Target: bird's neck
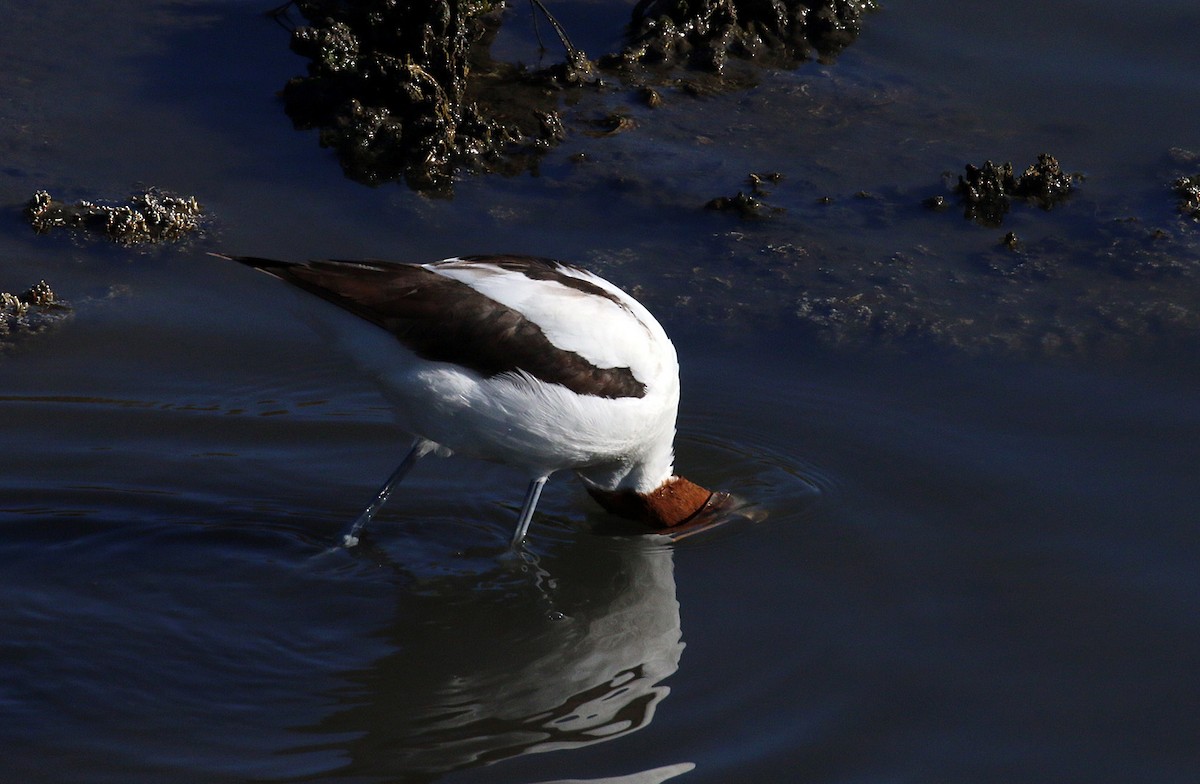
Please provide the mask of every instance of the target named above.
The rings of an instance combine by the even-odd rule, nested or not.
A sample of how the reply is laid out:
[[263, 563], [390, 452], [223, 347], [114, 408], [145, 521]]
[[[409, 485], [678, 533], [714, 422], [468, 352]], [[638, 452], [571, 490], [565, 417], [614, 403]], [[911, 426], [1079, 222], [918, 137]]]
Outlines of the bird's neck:
[[713, 496], [712, 492], [682, 477], [672, 476], [659, 487], [647, 493], [641, 493], [631, 490], [607, 491], [587, 484], [589, 493], [608, 511], [627, 518], [637, 520], [657, 528], [668, 528], [680, 525], [694, 518], [708, 503]]

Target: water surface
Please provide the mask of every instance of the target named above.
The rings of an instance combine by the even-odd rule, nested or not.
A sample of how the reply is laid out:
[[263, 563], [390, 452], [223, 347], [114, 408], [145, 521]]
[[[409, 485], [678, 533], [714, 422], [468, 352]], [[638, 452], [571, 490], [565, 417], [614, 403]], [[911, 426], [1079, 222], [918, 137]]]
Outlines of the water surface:
[[[925, 342], [880, 345], [865, 331], [834, 342], [796, 314], [800, 297], [818, 285], [849, 296], [886, 260], [906, 257], [922, 301], [997, 318], [1035, 316], [1116, 287], [1095, 265], [1095, 226], [1127, 216], [1171, 232], [1180, 263], [1195, 271], [1197, 227], [1178, 218], [1168, 191], [1168, 148], [1200, 149], [1194, 4], [969, 4], [896, 0], [868, 19], [863, 36], [833, 63], [765, 75], [753, 90], [646, 109], [630, 102], [639, 129], [605, 140], [575, 138], [547, 156], [537, 175], [463, 180], [451, 201], [349, 183], [311, 134], [293, 132], [273, 93], [304, 66], [255, 3], [119, 3], [100, 12], [54, 3], [8, 9], [0, 289], [17, 291], [43, 277], [76, 306], [74, 319], [0, 357], [0, 749], [0, 779], [28, 782], [418, 781], [519, 782], [613, 778], [623, 781], [1195, 781], [1200, 769], [1193, 695], [1200, 691], [1195, 468], [1200, 462], [1195, 340], [1183, 335], [1118, 343], [1122, 350], [1079, 354]], [[545, 491], [524, 560], [501, 558], [526, 480], [508, 469], [456, 459], [422, 461], [353, 553], [327, 551], [407, 448], [378, 392], [324, 346], [274, 281], [204, 255], [217, 249], [244, 254], [428, 259], [481, 251], [529, 252], [586, 262], [645, 299], [676, 338], [684, 373], [677, 467], [692, 479], [751, 498], [767, 516], [679, 541], [612, 535], [577, 481], [557, 476]], [[142, 182], [197, 196], [214, 217], [205, 237], [183, 246], [129, 250], [63, 235], [33, 236], [18, 208], [39, 187], [65, 198], [121, 197]], [[1002, 231], [921, 209], [919, 199], [942, 190], [941, 172], [993, 157], [1025, 164], [1047, 149], [1089, 178], [1064, 209], [1014, 209]], [[1079, 259], [1056, 287], [967, 277], [1010, 228], [1039, 253]], [[767, 201], [787, 210], [760, 224], [700, 209], [764, 168], [786, 173]], [[1194, 273], [1132, 283], [1136, 297], [1195, 308]], [[503, 44], [518, 52], [531, 36], [516, 29]], [[590, 12], [580, 2], [563, 8], [565, 23]], [[595, 163], [569, 162], [583, 148]]]

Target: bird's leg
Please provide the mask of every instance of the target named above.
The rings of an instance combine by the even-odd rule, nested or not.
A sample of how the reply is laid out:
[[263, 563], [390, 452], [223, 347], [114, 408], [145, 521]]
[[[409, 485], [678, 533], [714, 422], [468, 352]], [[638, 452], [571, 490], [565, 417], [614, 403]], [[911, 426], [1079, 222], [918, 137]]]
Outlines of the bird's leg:
[[549, 476], [543, 476], [530, 481], [518, 521], [517, 526], [510, 544], [510, 548], [516, 548], [524, 538], [528, 529], [543, 488]]
[[374, 500], [353, 523], [348, 533], [343, 536], [342, 543], [344, 547], [349, 548], [355, 546], [358, 542], [358, 536], [362, 529], [386, 502], [395, 486], [402, 480], [419, 458], [428, 453], [432, 445], [424, 439], [418, 438], [414, 442], [411, 448], [399, 465], [378, 492]]

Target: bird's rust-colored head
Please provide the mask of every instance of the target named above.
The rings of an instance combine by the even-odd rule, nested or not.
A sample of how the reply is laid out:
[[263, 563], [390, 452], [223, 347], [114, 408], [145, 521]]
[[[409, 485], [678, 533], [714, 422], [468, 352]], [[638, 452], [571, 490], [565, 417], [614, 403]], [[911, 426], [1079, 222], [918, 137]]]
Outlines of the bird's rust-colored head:
[[648, 493], [640, 493], [630, 490], [608, 491], [588, 485], [588, 491], [596, 501], [608, 511], [623, 517], [641, 522], [655, 528], [675, 528], [691, 522], [708, 512], [717, 510], [730, 497], [725, 493], [714, 493], [682, 477], [673, 476], [656, 489]]

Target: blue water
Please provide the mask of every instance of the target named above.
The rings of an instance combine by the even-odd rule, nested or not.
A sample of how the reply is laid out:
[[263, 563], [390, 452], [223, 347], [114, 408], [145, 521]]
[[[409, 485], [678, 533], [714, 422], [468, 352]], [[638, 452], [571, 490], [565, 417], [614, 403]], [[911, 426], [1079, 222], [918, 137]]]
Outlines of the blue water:
[[[908, 258], [924, 301], [1003, 320], [1082, 303], [1098, 288], [1196, 310], [1199, 227], [1174, 213], [1168, 149], [1200, 150], [1194, 4], [970, 4], [892, 0], [834, 63], [767, 75], [752, 91], [647, 109], [630, 102], [639, 129], [605, 140], [575, 138], [546, 158], [537, 175], [467, 179], [449, 201], [349, 183], [311, 134], [293, 132], [273, 94], [304, 66], [253, 2], [9, 6], [5, 37], [0, 290], [19, 290], [43, 277], [76, 306], [73, 319], [0, 355], [0, 781], [27, 782], [612, 782], [904, 781], [1194, 782], [1200, 775], [1195, 695], [1200, 693], [1200, 536], [1195, 528], [1200, 425], [1195, 335], [1175, 333], [1085, 355], [827, 338], [795, 315], [797, 298], [814, 282], [855, 290], [881, 259]], [[615, 535], [575, 479], [556, 476], [545, 491], [524, 560], [502, 558], [526, 479], [511, 470], [455, 458], [422, 461], [353, 552], [328, 551], [407, 448], [378, 392], [322, 344], [272, 280], [204, 255], [216, 249], [245, 254], [433, 259], [462, 252], [532, 252], [585, 262], [640, 294], [675, 337], [684, 372], [677, 468], [689, 478], [742, 495], [763, 514], [680, 541]], [[162, 249], [124, 249], [65, 235], [33, 236], [18, 209], [38, 187], [67, 198], [120, 198], [141, 182], [196, 196], [213, 216], [203, 239]], [[1182, 273], [1121, 288], [1088, 262], [1044, 289], [1020, 280], [953, 286], [1009, 227], [1039, 253], [1097, 254], [1093, 227], [1128, 216], [1170, 232]], [[1045, 150], [1088, 175], [1079, 196], [1052, 212], [1016, 208], [1002, 231], [918, 208], [947, 172], [991, 157], [1026, 164]], [[787, 174], [768, 200], [788, 211], [761, 225], [699, 209], [767, 166]], [[596, 156], [591, 166], [568, 162], [580, 148]], [[527, 43], [518, 30], [502, 44], [517, 52]], [[587, 12], [568, 3], [564, 23]]]

